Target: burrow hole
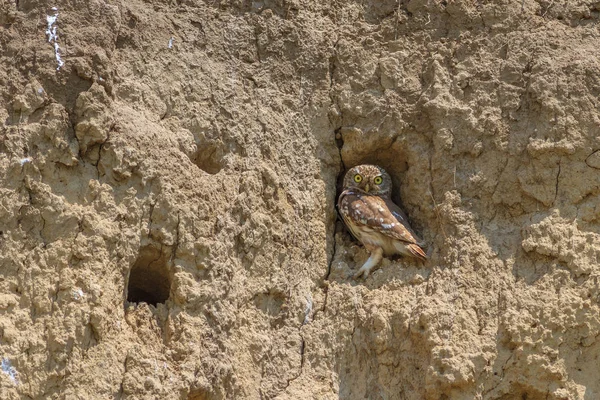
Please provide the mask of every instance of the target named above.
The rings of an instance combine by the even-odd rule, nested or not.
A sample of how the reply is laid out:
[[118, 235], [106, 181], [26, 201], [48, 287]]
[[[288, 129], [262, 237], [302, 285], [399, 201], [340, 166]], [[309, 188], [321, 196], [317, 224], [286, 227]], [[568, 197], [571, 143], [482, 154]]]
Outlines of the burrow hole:
[[223, 144], [216, 142], [205, 142], [198, 144], [198, 150], [193, 157], [194, 164], [204, 171], [210, 174], [217, 174], [225, 165]]
[[210, 392], [204, 389], [200, 388], [190, 391], [187, 397], [187, 400], [211, 400], [215, 397], [210, 394]]
[[151, 245], [142, 248], [136, 261], [130, 271], [128, 280], [126, 296], [127, 304], [136, 303], [146, 303], [155, 307], [160, 303], [165, 303], [168, 299], [170, 295], [172, 280], [172, 274], [169, 261], [170, 250], [164, 251]]
[[226, 162], [225, 157], [228, 153], [226, 144], [223, 140], [222, 134], [211, 124], [201, 119], [193, 118], [187, 127], [192, 135], [197, 149], [192, 153], [186, 153], [191, 161], [200, 169], [210, 174], [216, 174], [225, 166]]

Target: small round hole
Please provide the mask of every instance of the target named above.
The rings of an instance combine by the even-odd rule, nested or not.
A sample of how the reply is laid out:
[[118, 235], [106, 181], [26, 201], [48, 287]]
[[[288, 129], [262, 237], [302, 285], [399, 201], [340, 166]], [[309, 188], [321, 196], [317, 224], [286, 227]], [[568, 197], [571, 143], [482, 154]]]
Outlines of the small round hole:
[[168, 257], [158, 249], [152, 246], [148, 246], [140, 250], [140, 254], [130, 271], [128, 282], [126, 300], [131, 303], [140, 303], [144, 302], [150, 305], [156, 306], [160, 303], [165, 303], [170, 294], [172, 279], [168, 266]]

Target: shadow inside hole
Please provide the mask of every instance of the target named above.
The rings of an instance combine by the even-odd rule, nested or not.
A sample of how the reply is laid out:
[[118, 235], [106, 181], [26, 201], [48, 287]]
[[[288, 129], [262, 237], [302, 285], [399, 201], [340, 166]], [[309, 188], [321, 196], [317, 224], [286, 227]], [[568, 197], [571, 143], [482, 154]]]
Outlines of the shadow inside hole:
[[187, 400], [211, 400], [214, 398], [207, 390], [201, 389], [197, 389], [190, 391], [187, 397]]
[[210, 174], [217, 174], [225, 165], [223, 145], [217, 142], [206, 142], [198, 145], [198, 149], [193, 158], [194, 164], [204, 171]]
[[167, 253], [150, 245], [141, 249], [138, 258], [134, 264], [130, 271], [127, 288], [126, 299], [128, 303], [140, 303], [144, 302], [155, 307], [160, 303], [165, 303], [169, 297], [172, 283], [172, 278], [168, 262], [169, 258]]

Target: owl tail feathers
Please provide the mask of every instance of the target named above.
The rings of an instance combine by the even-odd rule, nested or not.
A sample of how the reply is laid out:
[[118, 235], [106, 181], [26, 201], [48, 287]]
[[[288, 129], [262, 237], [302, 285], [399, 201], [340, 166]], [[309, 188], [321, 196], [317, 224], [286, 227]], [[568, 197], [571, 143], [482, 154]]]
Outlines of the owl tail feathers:
[[420, 260], [421, 261], [426, 261], [428, 257], [424, 251], [419, 245], [415, 244], [407, 244], [406, 247], [408, 249], [412, 256]]

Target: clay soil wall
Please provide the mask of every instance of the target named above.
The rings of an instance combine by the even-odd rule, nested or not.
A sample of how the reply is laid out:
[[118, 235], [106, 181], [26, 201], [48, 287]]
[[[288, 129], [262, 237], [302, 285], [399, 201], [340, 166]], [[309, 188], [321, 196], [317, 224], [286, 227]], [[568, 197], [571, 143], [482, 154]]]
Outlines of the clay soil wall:
[[[600, 399], [600, 4], [595, 0], [369, 0], [163, 0], [0, 0], [0, 399], [154, 399], [211, 400], [234, 399], [416, 399]], [[386, 168], [394, 179], [394, 200], [405, 209], [414, 228], [427, 243], [429, 262], [422, 264], [404, 258], [386, 259], [365, 281], [351, 278], [368, 256], [336, 217], [335, 204], [343, 171], [360, 163], [376, 163]]]

